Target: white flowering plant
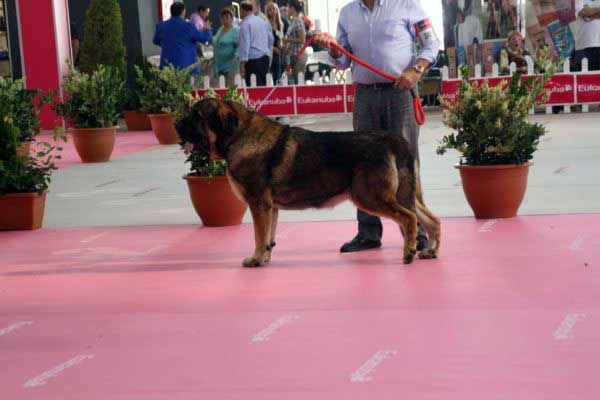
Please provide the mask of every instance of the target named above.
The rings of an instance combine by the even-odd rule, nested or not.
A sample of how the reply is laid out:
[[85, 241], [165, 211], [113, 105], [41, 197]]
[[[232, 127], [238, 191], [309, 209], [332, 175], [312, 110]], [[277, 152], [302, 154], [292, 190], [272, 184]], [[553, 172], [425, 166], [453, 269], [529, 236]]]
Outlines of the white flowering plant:
[[485, 79], [482, 84], [477, 82], [470, 83], [468, 67], [464, 65], [461, 69], [463, 79], [459, 87], [456, 101], [440, 100], [447, 110], [443, 121], [445, 125], [457, 131], [443, 137], [437, 150], [438, 155], [445, 154], [448, 149], [455, 149], [461, 153], [461, 164], [468, 165], [522, 164], [532, 159], [541, 138], [546, 132], [544, 125], [529, 122], [529, 111], [537, 105], [543, 104], [548, 96], [545, 87], [556, 70], [559, 62], [551, 63], [547, 62], [545, 57], [541, 57], [538, 62], [545, 72], [541, 75], [536, 75], [524, 77], [517, 72], [509, 82], [505, 81], [495, 87], [490, 87]]

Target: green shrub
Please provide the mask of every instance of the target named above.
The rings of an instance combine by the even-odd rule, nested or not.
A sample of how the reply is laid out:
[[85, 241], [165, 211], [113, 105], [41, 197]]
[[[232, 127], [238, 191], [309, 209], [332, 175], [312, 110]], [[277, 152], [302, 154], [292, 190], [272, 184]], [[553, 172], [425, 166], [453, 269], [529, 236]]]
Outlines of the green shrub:
[[171, 66], [160, 68], [152, 66], [145, 72], [140, 67], [136, 66], [136, 79], [140, 89], [140, 100], [142, 111], [148, 114], [169, 114], [178, 119], [183, 115], [193, 100], [190, 73], [194, 66], [179, 70]]
[[440, 100], [447, 110], [443, 123], [457, 132], [443, 137], [437, 150], [437, 154], [443, 154], [449, 149], [455, 149], [461, 153], [461, 164], [476, 165], [518, 164], [531, 160], [541, 137], [546, 132], [542, 124], [529, 122], [529, 111], [535, 106], [541, 104], [545, 101], [544, 87], [555, 71], [558, 63], [548, 64], [543, 56], [539, 63], [543, 64], [545, 72], [540, 76], [529, 76], [524, 79], [518, 73], [513, 76], [510, 83], [505, 82], [493, 88], [486, 83], [468, 83], [469, 71], [467, 66], [461, 66], [463, 80], [460, 84], [456, 102]]
[[44, 96], [41, 95], [41, 90], [26, 89], [24, 79], [13, 80], [6, 78], [0, 77], [0, 102], [7, 104], [8, 111], [15, 127], [19, 129], [19, 142], [33, 141], [35, 137], [40, 131], [40, 126], [39, 115], [43, 106], [51, 102], [52, 93]]
[[118, 0], [90, 0], [86, 13], [84, 24], [84, 32], [80, 56], [80, 67], [83, 72], [90, 73], [94, 72], [100, 65], [113, 66], [124, 78], [126, 69], [126, 64], [125, 47], [123, 43], [123, 31], [121, 10]]
[[[38, 150], [36, 157], [20, 156], [17, 151], [19, 144], [19, 129], [14, 124], [10, 110], [10, 104], [0, 98], [0, 195], [14, 193], [30, 193], [37, 192], [41, 194], [48, 186], [51, 180], [51, 174], [57, 168], [54, 161], [62, 157], [58, 154], [63, 149], [56, 145], [59, 137], [58, 131], [55, 131], [54, 144], [46, 142], [38, 142]], [[62, 134], [61, 139], [66, 142], [67, 138]]]
[[118, 114], [117, 105], [123, 89], [124, 83], [122, 77], [113, 67], [99, 66], [97, 70], [90, 75], [72, 70], [69, 75], [63, 79], [62, 84], [65, 93], [63, 101], [57, 103], [55, 107], [58, 114], [72, 120], [77, 128], [96, 128], [111, 127], [117, 124]]

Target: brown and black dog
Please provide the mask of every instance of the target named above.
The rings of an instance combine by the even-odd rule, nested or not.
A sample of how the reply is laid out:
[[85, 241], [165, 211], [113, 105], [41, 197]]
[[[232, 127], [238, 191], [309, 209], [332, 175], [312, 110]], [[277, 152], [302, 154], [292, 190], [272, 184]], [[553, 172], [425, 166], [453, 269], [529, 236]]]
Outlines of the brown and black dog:
[[418, 254], [420, 258], [437, 258], [440, 244], [440, 220], [424, 206], [420, 185], [418, 164], [410, 154], [407, 142], [403, 138], [384, 131], [350, 132], [316, 132], [280, 124], [259, 113], [251, 111], [239, 104], [216, 99], [205, 99], [195, 104], [190, 113], [177, 124], [177, 130], [183, 142], [194, 144], [194, 151], [200, 151], [227, 160], [230, 181], [237, 193], [248, 203], [254, 221], [255, 241], [255, 253], [243, 261], [245, 267], [259, 266], [270, 261], [276, 237], [276, 229], [279, 209], [300, 209], [330, 207], [349, 198], [361, 209], [375, 215], [389, 218], [397, 222], [405, 237], [403, 263], [411, 263], [416, 253], [417, 221], [424, 226], [429, 236], [428, 246]]

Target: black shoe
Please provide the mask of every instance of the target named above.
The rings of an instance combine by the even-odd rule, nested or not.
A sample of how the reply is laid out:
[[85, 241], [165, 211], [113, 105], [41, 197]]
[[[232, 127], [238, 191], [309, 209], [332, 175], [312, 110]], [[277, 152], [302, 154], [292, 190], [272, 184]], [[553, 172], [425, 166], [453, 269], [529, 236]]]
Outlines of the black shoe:
[[350, 241], [346, 243], [340, 248], [340, 252], [342, 253], [355, 252], [375, 248], [381, 247], [381, 241], [370, 240], [368, 239], [364, 239], [356, 235], [356, 237]]
[[417, 235], [417, 251], [421, 251], [425, 249], [428, 244], [428, 240], [427, 236], [423, 235], [419, 234], [421, 235]]

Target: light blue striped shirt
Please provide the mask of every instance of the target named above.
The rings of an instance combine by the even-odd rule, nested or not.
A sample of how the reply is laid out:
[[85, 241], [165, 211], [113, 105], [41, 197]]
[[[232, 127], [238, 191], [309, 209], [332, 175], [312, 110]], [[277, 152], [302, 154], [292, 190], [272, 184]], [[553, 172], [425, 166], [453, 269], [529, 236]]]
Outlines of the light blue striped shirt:
[[[415, 43], [417, 38], [414, 24], [428, 17], [421, 5], [419, 0], [376, 0], [372, 13], [362, 0], [355, 0], [342, 8], [340, 12], [337, 30], [337, 40], [340, 45], [361, 59], [391, 75], [398, 76], [415, 63], [417, 58], [426, 60], [434, 64], [437, 56], [440, 45], [439, 39], [428, 40], [415, 57]], [[378, 82], [389, 82], [387, 79], [357, 64], [352, 66], [353, 82], [368, 84]], [[351, 60], [343, 54], [341, 58], [332, 60], [338, 69], [347, 69], [351, 64]]]
[[265, 55], [271, 57], [274, 40], [271, 27], [262, 19], [252, 14], [243, 19], [240, 25], [239, 32], [239, 45], [238, 52], [240, 62], [246, 62], [249, 60], [261, 58]]

